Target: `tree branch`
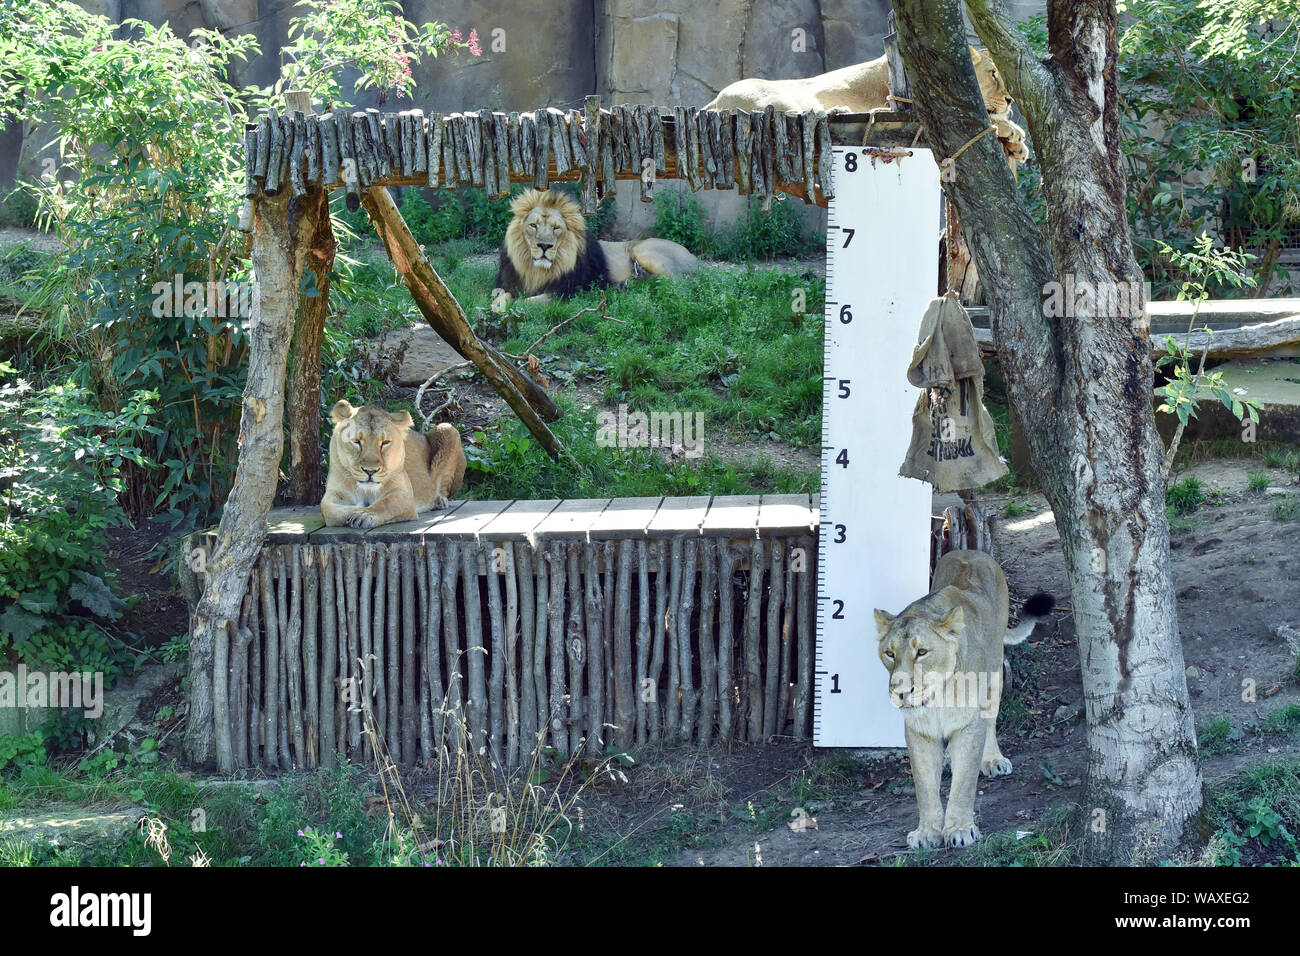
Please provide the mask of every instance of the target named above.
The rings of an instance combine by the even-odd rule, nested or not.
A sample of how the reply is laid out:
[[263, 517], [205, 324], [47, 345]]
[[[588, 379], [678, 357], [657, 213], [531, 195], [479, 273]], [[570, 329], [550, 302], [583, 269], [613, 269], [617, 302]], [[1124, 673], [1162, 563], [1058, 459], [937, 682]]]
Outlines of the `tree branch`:
[[1042, 123], [1047, 115], [1046, 107], [1054, 81], [1054, 70], [1051, 64], [1040, 60], [1026, 38], [1013, 25], [1015, 21], [1002, 0], [966, 0], [966, 7], [975, 31], [992, 55], [1008, 88], [1031, 124], [1031, 136], [1035, 121]]

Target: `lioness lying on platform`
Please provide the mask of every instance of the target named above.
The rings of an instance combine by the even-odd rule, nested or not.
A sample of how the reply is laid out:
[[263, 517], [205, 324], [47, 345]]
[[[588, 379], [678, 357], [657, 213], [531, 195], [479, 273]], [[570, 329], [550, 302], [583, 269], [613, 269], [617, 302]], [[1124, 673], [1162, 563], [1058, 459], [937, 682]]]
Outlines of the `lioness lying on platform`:
[[[1002, 755], [995, 735], [1003, 678], [1003, 646], [1022, 643], [1055, 604], [1050, 594], [1035, 594], [1023, 606], [1020, 626], [1007, 631], [1009, 600], [1006, 578], [995, 560], [984, 551], [960, 550], [944, 554], [936, 565], [931, 593], [909, 604], [897, 617], [875, 609], [880, 657], [889, 673], [891, 701], [902, 710], [920, 818], [918, 828], [907, 834], [908, 847], [967, 846], [981, 837], [973, 815], [979, 772], [991, 777], [1012, 773], [1012, 762]], [[946, 813], [943, 807], [940, 787], [946, 747], [953, 773]]]
[[[774, 80], [747, 78], [727, 85], [704, 109], [743, 109], [749, 111], [763, 110], [769, 105], [780, 111], [823, 110], [829, 112], [865, 113], [877, 109], [889, 109], [889, 70], [886, 56], [816, 76], [800, 79]], [[988, 51], [971, 47], [971, 57], [987, 111], [1012, 167], [1028, 159], [1028, 150], [1024, 143], [1024, 130], [1009, 119], [1012, 101]]]
[[642, 275], [684, 275], [698, 268], [697, 258], [682, 245], [668, 240], [653, 238], [623, 242], [596, 240], [589, 235], [580, 207], [566, 193], [553, 189], [544, 191], [531, 189], [520, 194], [510, 205], [513, 213], [500, 254], [499, 269], [492, 300], [492, 311], [502, 312], [516, 296], [545, 301], [549, 296], [568, 297], [586, 288], [620, 284]]
[[329, 471], [321, 511], [327, 525], [368, 529], [385, 523], [415, 519], [418, 513], [445, 506], [462, 485], [466, 463], [460, 435], [452, 425], [443, 422], [427, 435], [412, 430], [413, 420], [408, 412], [391, 413], [375, 406], [354, 407], [344, 399], [336, 404], [330, 414], [335, 426], [331, 437]]

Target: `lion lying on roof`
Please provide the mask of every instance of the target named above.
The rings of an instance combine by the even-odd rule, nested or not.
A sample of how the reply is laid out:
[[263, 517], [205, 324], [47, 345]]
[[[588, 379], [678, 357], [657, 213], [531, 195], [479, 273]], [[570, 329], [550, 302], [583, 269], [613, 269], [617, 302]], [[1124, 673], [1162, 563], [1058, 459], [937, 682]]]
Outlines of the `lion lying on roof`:
[[[882, 57], [809, 78], [780, 80], [753, 78], [742, 79], [725, 87], [704, 109], [743, 109], [749, 111], [764, 110], [769, 104], [782, 111], [823, 110], [829, 112], [865, 113], [877, 109], [889, 109], [889, 70], [886, 57]], [[1024, 143], [1024, 130], [1008, 118], [1012, 101], [988, 51], [971, 47], [971, 57], [987, 111], [1012, 167], [1028, 159], [1028, 150]]]
[[542, 300], [550, 296], [569, 297], [584, 289], [622, 283], [644, 274], [677, 276], [693, 272], [698, 266], [697, 258], [679, 243], [657, 238], [617, 242], [592, 239], [578, 204], [563, 191], [528, 189], [512, 201], [513, 218], [506, 230], [492, 302], [493, 311], [503, 311], [512, 299], [522, 296]]

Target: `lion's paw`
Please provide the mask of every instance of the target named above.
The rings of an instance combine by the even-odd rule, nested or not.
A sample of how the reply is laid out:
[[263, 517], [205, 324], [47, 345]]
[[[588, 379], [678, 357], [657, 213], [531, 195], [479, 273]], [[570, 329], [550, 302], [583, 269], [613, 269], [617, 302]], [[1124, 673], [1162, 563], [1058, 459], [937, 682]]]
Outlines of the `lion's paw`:
[[981, 835], [977, 826], [973, 824], [966, 826], [955, 826], [945, 827], [942, 832], [943, 843], [948, 847], [959, 848], [968, 846], [980, 839]]
[[379, 522], [374, 514], [366, 511], [357, 511], [348, 516], [347, 523], [352, 527], [363, 530], [367, 530], [376, 526]]
[[447, 508], [449, 504], [449, 500], [446, 496], [440, 495], [435, 498], [432, 506], [434, 510], [439, 510]]
[[992, 778], [1000, 776], [1009, 775], [1013, 772], [1013, 763], [1007, 758], [1000, 754], [993, 758], [982, 761], [981, 770], [984, 776]]
[[907, 844], [910, 849], [931, 848], [936, 848], [942, 845], [944, 831], [934, 827], [920, 827], [907, 834]]

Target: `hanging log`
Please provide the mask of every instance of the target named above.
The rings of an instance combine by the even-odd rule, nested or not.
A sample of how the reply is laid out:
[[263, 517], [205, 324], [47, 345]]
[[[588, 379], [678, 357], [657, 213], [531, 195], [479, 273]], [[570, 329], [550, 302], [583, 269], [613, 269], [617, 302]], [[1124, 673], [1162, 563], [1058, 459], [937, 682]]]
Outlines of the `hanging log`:
[[663, 121], [664, 115], [658, 106], [648, 108], [647, 117], [649, 128], [651, 154], [654, 159], [654, 167], [657, 174], [663, 174], [667, 172], [667, 162]]
[[803, 546], [807, 557], [800, 575], [797, 616], [797, 672], [795, 702], [795, 737], [805, 739], [811, 733], [811, 695], [813, 664], [813, 636], [811, 623], [813, 614], [813, 581], [816, 567], [812, 554], [812, 545], [810, 541]]
[[319, 766], [333, 767], [337, 739], [335, 725], [335, 703], [337, 696], [338, 650], [337, 645], [339, 621], [336, 604], [335, 571], [339, 559], [333, 545], [319, 549], [319, 564], [321, 584], [321, 666], [319, 684], [319, 731], [320, 737]]
[[408, 167], [403, 163], [402, 148], [402, 115], [398, 113], [382, 113], [379, 117], [381, 135], [383, 146], [381, 153], [387, 160], [391, 174], [395, 174], [400, 177], [409, 176]]
[[322, 146], [320, 125], [315, 117], [310, 115], [304, 118], [304, 130], [306, 134], [306, 181], [314, 186], [322, 185]]
[[257, 157], [258, 143], [257, 139], [258, 133], [256, 129], [250, 130], [246, 129], [244, 135], [244, 149], [245, 197], [250, 199], [258, 194], [259, 186], [257, 179]]
[[351, 114], [350, 123], [358, 180], [361, 188], [367, 188], [377, 176], [377, 162], [365, 113], [362, 109]]
[[752, 144], [750, 155], [751, 166], [750, 172], [753, 194], [764, 201], [763, 208], [767, 210], [771, 191], [770, 185], [766, 174], [769, 132], [766, 114], [762, 112], [754, 112], [751, 116]]
[[428, 150], [428, 137], [426, 127], [426, 119], [421, 109], [413, 109], [411, 113], [411, 130], [413, 157], [413, 171], [416, 175], [427, 174], [429, 168], [430, 156]]
[[433, 189], [438, 188], [442, 176], [444, 123], [442, 115], [436, 113], [429, 116], [426, 136], [427, 144], [427, 170], [426, 187]]
[[604, 597], [600, 586], [597, 549], [601, 543], [592, 540], [584, 546], [584, 591], [587, 644], [586, 649], [586, 664], [588, 679], [586, 703], [588, 753], [598, 757], [604, 754], [604, 735], [605, 681], [607, 670], [604, 654], [603, 611]]
[[802, 185], [803, 181], [802, 137], [802, 124], [801, 113], [790, 111], [783, 114], [784, 139], [786, 145], [785, 166], [787, 170], [785, 184], [791, 186]]
[[611, 137], [611, 147], [614, 157], [617, 172], [626, 172], [630, 167], [630, 160], [628, 156], [625, 121], [625, 107], [619, 105], [610, 109], [609, 122]]
[[390, 120], [395, 120], [396, 130], [392, 137], [395, 143], [397, 160], [396, 165], [396, 170], [404, 179], [414, 175], [413, 146], [411, 138], [411, 126], [410, 117], [407, 111], [401, 111], [394, 116], [390, 113]]
[[723, 162], [723, 182], [720, 188], [727, 189], [733, 189], [736, 185], [736, 172], [733, 117], [727, 113], [720, 113], [717, 119], [721, 154]]
[[447, 117], [443, 123], [442, 161], [442, 179], [445, 189], [457, 189], [459, 180], [458, 169], [460, 160], [456, 139], [457, 134], [455, 126], [451, 121], [451, 117]]
[[[507, 766], [518, 766], [520, 759], [520, 698], [518, 654], [519, 619], [519, 592], [514, 544], [506, 540], [501, 546], [504, 552], [503, 570], [506, 593], [504, 662], [505, 684], [505, 707], [506, 749], [505, 754]], [[500, 655], [500, 650], [494, 647], [494, 659]], [[531, 595], [531, 581], [526, 589]]]
[[599, 198], [616, 193], [617, 185], [617, 164], [614, 146], [615, 140], [612, 124], [613, 112], [602, 111], [602, 124], [599, 141], [600, 175], [600, 181], [598, 185]]
[[707, 114], [709, 127], [708, 132], [710, 153], [713, 157], [715, 166], [714, 187], [720, 189], [728, 189], [733, 188], [734, 183], [731, 165], [732, 153], [731, 144], [723, 139], [723, 116], [717, 110], [709, 110]]
[[704, 189], [712, 189], [718, 178], [718, 162], [717, 155], [711, 135], [713, 125], [709, 120], [712, 110], [700, 110], [695, 116], [695, 135], [699, 137], [701, 158], [704, 162]]
[[446, 127], [444, 131], [444, 139], [451, 144], [451, 149], [454, 160], [455, 176], [451, 175], [452, 165], [447, 163], [444, 155], [445, 178], [449, 187], [462, 184], [469, 184], [471, 180], [470, 165], [470, 153], [467, 138], [465, 114], [453, 113], [446, 117]]
[[549, 707], [547, 721], [551, 737], [551, 745], [556, 752], [556, 758], [562, 761], [568, 758], [570, 751], [568, 734], [564, 719], [567, 714], [565, 680], [565, 642], [564, 619], [565, 563], [560, 544], [552, 544], [545, 557], [549, 567], [550, 586], [549, 605], [549, 647], [550, 669]]
[[695, 601], [694, 597], [698, 550], [698, 542], [694, 536], [684, 542], [681, 556], [683, 561], [677, 617], [677, 637], [680, 660], [681, 716], [679, 739], [684, 742], [692, 740], [694, 736], [697, 704], [693, 678], [694, 660], [691, 643], [691, 622]]
[[272, 120], [271, 111], [260, 116], [258, 120], [255, 135], [256, 150], [255, 154], [254, 177], [257, 181], [253, 192], [245, 195], [257, 196], [257, 188], [263, 188], [267, 177], [272, 137]]
[[512, 176], [521, 176], [525, 174], [521, 145], [520, 116], [519, 112], [509, 112], [506, 118], [507, 149], [509, 170]]
[[534, 175], [536, 170], [536, 123], [535, 114], [528, 112], [522, 112], [519, 120], [520, 154], [524, 175]]
[[282, 169], [285, 148], [284, 135], [284, 128], [274, 108], [268, 108], [266, 116], [269, 124], [269, 135], [268, 160], [264, 182], [264, 191], [267, 196], [277, 196], [283, 189]]
[[586, 710], [587, 699], [584, 693], [583, 673], [586, 656], [583, 623], [584, 606], [578, 550], [582, 546], [570, 543], [566, 548], [566, 581], [568, 588], [568, 607], [569, 613], [565, 638], [565, 646], [568, 665], [568, 689], [569, 705], [567, 721], [569, 732], [570, 753], [577, 755], [582, 754], [586, 736], [583, 720]]
[[633, 110], [633, 125], [635, 133], [635, 162], [639, 177], [640, 198], [642, 202], [653, 202], [652, 192], [654, 183], [654, 162], [650, 139], [649, 122], [648, 116], [649, 108], [638, 104]]
[[700, 610], [698, 627], [700, 658], [699, 741], [700, 747], [708, 747], [711, 743], [714, 719], [717, 711], [718, 686], [717, 681], [717, 635], [714, 625], [715, 597], [717, 586], [717, 543], [713, 538], [703, 537], [700, 544]]
[[[478, 112], [477, 117], [481, 146], [484, 194], [490, 198], [496, 198], [500, 190], [497, 176], [498, 158], [497, 160], [493, 115], [491, 110], [484, 108]], [[505, 157], [501, 160], [504, 164]]]
[[764, 692], [760, 659], [760, 615], [764, 586], [764, 570], [766, 563], [765, 541], [757, 538], [751, 545], [750, 572], [745, 619], [744, 654], [745, 672], [742, 690], [742, 712], [748, 715], [747, 722], [748, 740], [755, 744], [763, 739]]
[[585, 135], [583, 128], [583, 114], [577, 110], [571, 109], [565, 113], [565, 129], [568, 140], [567, 144], [573, 159], [573, 165], [580, 171], [589, 164], [584, 143]]
[[463, 118], [467, 161], [471, 184], [482, 188], [485, 184], [485, 140], [481, 117], [478, 113], [466, 112]]
[[575, 165], [570, 149], [566, 117], [562, 110], [552, 107], [546, 110], [551, 133], [551, 155], [554, 161], [557, 178], [563, 175]]
[[504, 748], [505, 729], [504, 698], [504, 678], [506, 661], [504, 652], [505, 632], [500, 561], [492, 548], [479, 538], [478, 547], [479, 555], [483, 558], [485, 567], [484, 583], [487, 591], [491, 640], [491, 649], [487, 696], [489, 736], [492, 759], [500, 764], [505, 762], [506, 752]]
[[370, 108], [364, 111], [365, 122], [368, 135], [369, 148], [373, 153], [372, 158], [374, 162], [375, 178], [392, 176], [393, 170], [393, 159], [390, 154], [383, 121], [378, 109]]
[[804, 191], [806, 200], [812, 202], [815, 195], [815, 184], [814, 180], [815, 156], [816, 112], [811, 109], [802, 113], [800, 130], [801, 139], [803, 178]]
[[567, 457], [568, 453], [546, 426], [541, 416], [553, 421], [559, 414], [558, 408], [544, 390], [492, 347], [481, 342], [470, 327], [460, 305], [430, 265], [410, 232], [386, 189], [367, 190], [363, 203], [384, 242], [390, 258], [405, 281], [421, 312], [442, 338], [477, 367], [553, 458]]
[[442, 564], [442, 576], [440, 590], [445, 651], [446, 695], [443, 713], [445, 724], [444, 741], [458, 754], [469, 742], [465, 737], [464, 693], [462, 653], [460, 647], [459, 622], [457, 607], [457, 582], [460, 571], [460, 543], [448, 537], [445, 542]]
[[699, 111], [693, 107], [688, 107], [686, 111], [685, 124], [685, 130], [688, 149], [686, 169], [686, 177], [690, 185], [692, 192], [697, 191], [704, 185], [700, 170], [700, 142], [697, 116]]
[[[823, 200], [828, 201], [834, 198], [832, 184], [833, 147], [827, 114], [823, 111], [817, 111], [816, 116], [816, 126], [815, 135], [818, 152], [818, 177], [821, 187]], [[814, 197], [809, 196], [809, 201], [813, 201]]]
[[549, 187], [549, 169], [552, 137], [549, 115], [547, 109], [540, 109], [534, 112], [535, 124], [534, 165], [534, 187], [543, 191]]
[[787, 125], [785, 113], [773, 111], [768, 120], [773, 135], [773, 151], [774, 169], [777, 185], [789, 184], [797, 178], [790, 166], [790, 156], [789, 145], [787, 141]]
[[316, 119], [317, 133], [321, 146], [322, 167], [321, 171], [322, 183], [326, 188], [333, 188], [342, 182], [340, 160], [337, 119], [333, 113], [328, 113]]
[[346, 112], [340, 112], [335, 115], [335, 121], [339, 152], [340, 174], [346, 193], [345, 203], [349, 211], [355, 211], [360, 208], [360, 182], [352, 128], [352, 119]]
[[598, 187], [604, 160], [601, 152], [602, 142], [602, 116], [599, 96], [592, 95], [585, 98], [585, 122], [583, 131], [585, 158], [581, 191], [582, 201], [582, 209], [585, 214], [593, 214], [597, 211], [600, 196]]
[[734, 116], [735, 131], [733, 147], [735, 160], [736, 180], [739, 194], [748, 195], [752, 193], [751, 155], [752, 143], [752, 133], [751, 116], [747, 111], [737, 109]]

